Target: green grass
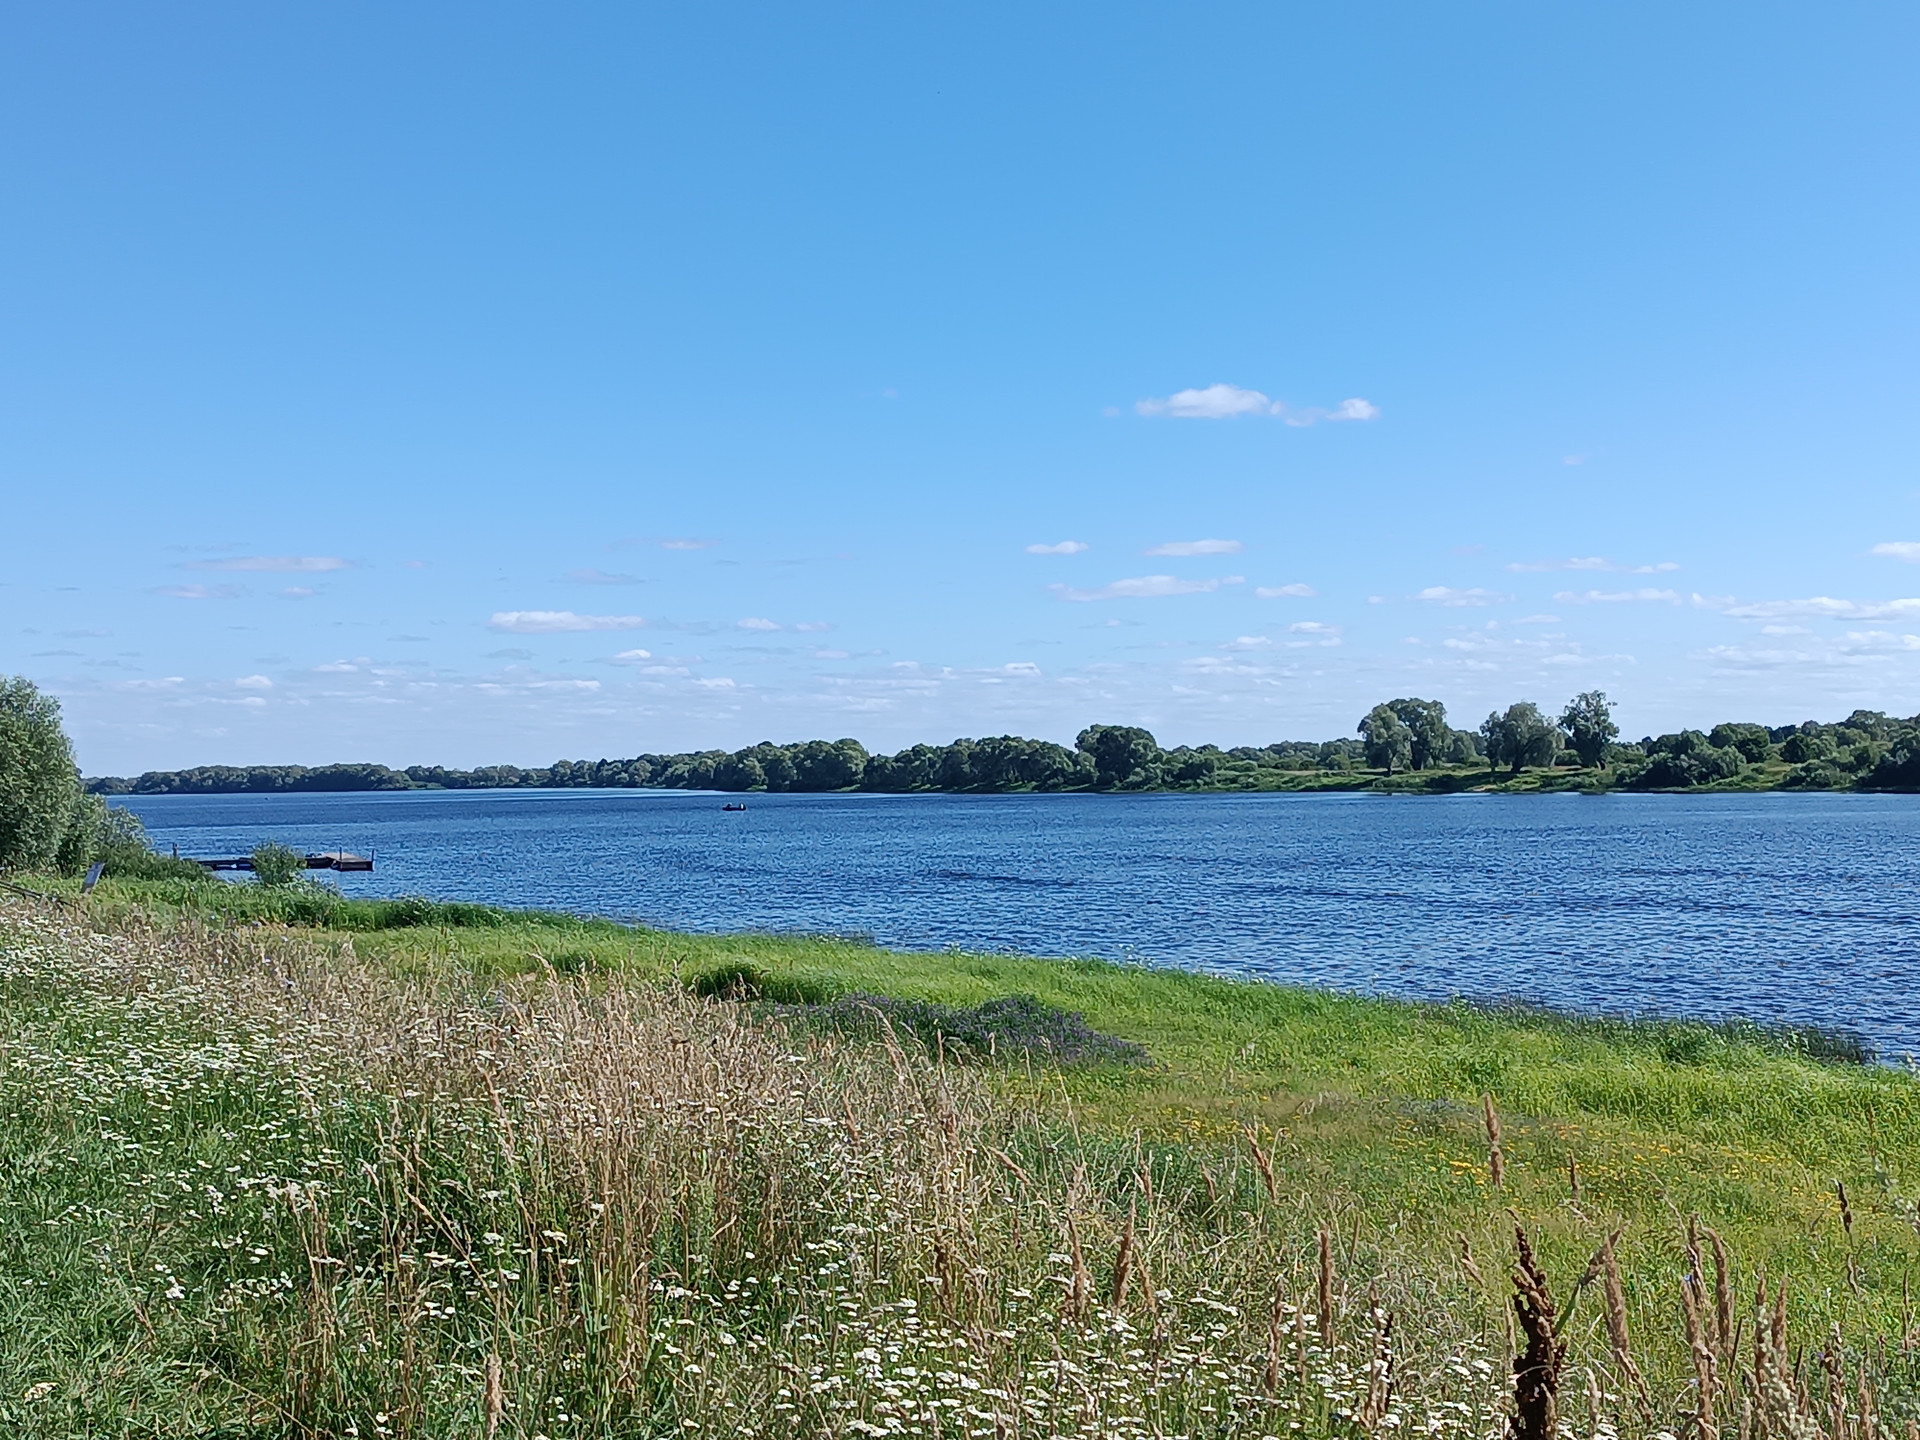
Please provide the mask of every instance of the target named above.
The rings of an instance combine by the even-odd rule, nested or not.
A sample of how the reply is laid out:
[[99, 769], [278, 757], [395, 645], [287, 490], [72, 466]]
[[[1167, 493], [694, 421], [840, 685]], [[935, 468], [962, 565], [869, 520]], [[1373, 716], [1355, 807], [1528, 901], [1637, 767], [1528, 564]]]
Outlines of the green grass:
[[[197, 886], [190, 898], [242, 922], [310, 905], [368, 957], [406, 974], [457, 968], [486, 978], [541, 971], [695, 978], [728, 965], [749, 965], [789, 1000], [864, 992], [958, 1007], [1026, 994], [1148, 1050], [1151, 1066], [1074, 1069], [1037, 1087], [1071, 1105], [1082, 1123], [1169, 1139], [1226, 1143], [1248, 1123], [1294, 1136], [1314, 1169], [1359, 1188], [1412, 1197], [1438, 1219], [1484, 1206], [1484, 1142], [1476, 1109], [1487, 1094], [1507, 1117], [1513, 1193], [1564, 1199], [1569, 1158], [1580, 1168], [1586, 1202], [1663, 1231], [1676, 1208], [1717, 1214], [1781, 1258], [1829, 1254], [1839, 1232], [1835, 1183], [1846, 1182], [1860, 1211], [1877, 1216], [1876, 1243], [1912, 1255], [1911, 1203], [1920, 1192], [1920, 1086], [1896, 1067], [1826, 1063], [1817, 1037], [1675, 1021], [1631, 1021], [1400, 1002], [1091, 960], [891, 951], [858, 941], [812, 936], [675, 934], [553, 914], [405, 901], [304, 901], [242, 886]], [[96, 902], [103, 908], [182, 899], [178, 889], [107, 882]], [[1027, 1084], [1020, 1071], [1001, 1079], [1011, 1089]]]
[[[904, 953], [828, 936], [683, 935], [554, 914], [413, 901], [350, 901], [309, 889], [110, 880], [68, 913], [110, 930], [264, 946], [308, 933], [401, 985], [458, 982], [480, 994], [548, 977], [596, 988], [663, 979], [691, 993], [750, 995], [772, 1025], [785, 1007], [863, 993], [952, 1008], [1026, 995], [1146, 1050], [1150, 1063], [1045, 1068], [1021, 1060], [972, 1072], [1005, 1113], [1030, 1117], [1097, 1174], [1112, 1165], [1108, 1227], [1126, 1214], [1125, 1179], [1139, 1154], [1183, 1181], [1207, 1228], [1224, 1222], [1192, 1196], [1220, 1191], [1250, 1226], [1264, 1205], [1248, 1145], [1258, 1143], [1296, 1220], [1264, 1244], [1303, 1250], [1316, 1223], [1350, 1237], [1348, 1256], [1378, 1254], [1497, 1337], [1500, 1300], [1464, 1283], [1457, 1255], [1464, 1235], [1497, 1285], [1511, 1214], [1535, 1234], [1556, 1284], [1569, 1285], [1602, 1235], [1620, 1226], [1630, 1304], [1670, 1387], [1689, 1373], [1673, 1339], [1683, 1218], [1696, 1211], [1729, 1241], [1748, 1291], [1756, 1271], [1790, 1278], [1802, 1333], [1824, 1336], [1835, 1323], [1859, 1352], [1912, 1335], [1910, 1270], [1920, 1255], [1920, 1085], [1904, 1068], [1845, 1062], [1826, 1037], [1741, 1027], [1398, 1002], [1079, 959], [1050, 960], [962, 952]], [[60, 1214], [114, 1213], [128, 1202], [102, 1178], [128, 1163], [114, 1136], [138, 1133], [132, 1121], [59, 1130], [57, 1114], [16, 1098], [0, 1146], [9, 1242], [0, 1306], [90, 1390], [140, 1409], [142, 1395], [212, 1382], [146, 1372], [118, 1360], [113, 1325], [128, 1313], [100, 1290], [97, 1276], [137, 1266], [138, 1234], [110, 1227], [125, 1255], [106, 1266], [94, 1244], [49, 1252]], [[257, 1163], [239, 1147], [202, 1146], [191, 1129], [174, 1133], [168, 1157], [139, 1159], [140, 1177]], [[1490, 1096], [1504, 1126], [1505, 1184], [1490, 1184], [1481, 1099]], [[5, 994], [7, 1024], [18, 1031], [51, 999], [16, 987]], [[1908, 1403], [1905, 1378], [1888, 1375], [1890, 1413]], [[362, 1145], [384, 1124], [373, 1112], [355, 1121]], [[0, 1370], [0, 1385], [32, 1383], [29, 1369]], [[1605, 1348], [1588, 1309], [1582, 1344]], [[1842, 1223], [1838, 1184], [1850, 1197], [1851, 1228]], [[21, 1280], [45, 1272], [39, 1293]], [[1025, 1161], [1038, 1174], [1044, 1145]]]

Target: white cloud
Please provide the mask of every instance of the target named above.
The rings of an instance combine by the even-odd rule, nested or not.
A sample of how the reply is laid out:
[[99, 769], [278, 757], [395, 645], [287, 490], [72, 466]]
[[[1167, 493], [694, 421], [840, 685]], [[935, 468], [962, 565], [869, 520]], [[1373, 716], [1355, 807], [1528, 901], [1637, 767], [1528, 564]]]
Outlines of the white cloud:
[[731, 689], [736, 688], [736, 683], [733, 679], [724, 677], [696, 679], [693, 683], [705, 688], [716, 689]]
[[236, 599], [242, 592], [236, 587], [229, 585], [209, 586], [194, 584], [195, 585], [155, 587], [154, 593], [167, 597], [193, 600], [210, 599]]
[[256, 674], [238, 678], [234, 682], [236, 688], [255, 690], [269, 690], [274, 688], [274, 683], [270, 678], [263, 675]]
[[1030, 662], [1012, 662], [1001, 667], [1000, 673], [1011, 676], [1028, 677], [1041, 677], [1042, 671], [1037, 664]]
[[1871, 547], [1870, 554], [1890, 557], [1913, 563], [1920, 563], [1920, 542], [1884, 542]]
[[1234, 554], [1240, 553], [1244, 548], [1243, 542], [1235, 540], [1213, 539], [1202, 539], [1193, 541], [1167, 542], [1150, 548], [1143, 552], [1146, 556], [1178, 558]]
[[1558, 602], [1579, 604], [1600, 603], [1659, 602], [1675, 604], [1681, 603], [1683, 597], [1674, 590], [1645, 587], [1634, 590], [1610, 591], [1590, 590], [1578, 593], [1566, 591], [1556, 593], [1553, 598]]
[[1827, 618], [1861, 620], [1880, 620], [1920, 616], [1920, 598], [1905, 598], [1879, 602], [1861, 602], [1821, 596], [1807, 599], [1749, 603], [1742, 605], [1696, 596], [1695, 603], [1710, 608], [1723, 609], [1728, 616], [1743, 619]]
[[772, 620], [760, 617], [748, 617], [737, 621], [737, 628], [755, 632], [772, 632], [782, 630], [782, 626]]
[[289, 586], [281, 589], [276, 593], [284, 598], [293, 599], [303, 599], [313, 597], [316, 593], [313, 588], [302, 586]]
[[1518, 619], [1512, 623], [1522, 625], [1553, 624], [1559, 624], [1561, 617], [1549, 614], [1535, 614]]
[[1444, 586], [1430, 586], [1418, 592], [1414, 598], [1421, 601], [1451, 607], [1476, 607], [1507, 603], [1512, 597], [1482, 588], [1459, 588]]
[[1205, 387], [1180, 390], [1167, 397], [1150, 397], [1136, 402], [1135, 411], [1142, 416], [1182, 418], [1223, 419], [1249, 415], [1280, 416], [1289, 426], [1308, 427], [1324, 421], [1333, 422], [1371, 421], [1382, 413], [1375, 404], [1359, 396], [1345, 399], [1332, 408], [1312, 407], [1295, 410], [1259, 391], [1220, 382]]
[[1069, 555], [1081, 553], [1090, 548], [1088, 544], [1074, 540], [1065, 540], [1053, 544], [1037, 543], [1026, 546], [1026, 553], [1037, 555]]
[[806, 633], [817, 633], [831, 631], [834, 627], [830, 622], [797, 622], [792, 628], [796, 631]]
[[312, 667], [312, 672], [320, 674], [332, 674], [355, 673], [359, 668], [358, 664], [344, 660], [325, 663]]
[[817, 648], [809, 651], [813, 658], [821, 660], [830, 660], [837, 661], [851, 658], [850, 652], [841, 649], [823, 648]]
[[695, 551], [713, 547], [719, 542], [709, 539], [679, 538], [670, 538], [659, 541], [660, 548], [678, 551]]
[[1295, 622], [1288, 626], [1289, 633], [1328, 636], [1342, 633], [1340, 627], [1312, 621]]
[[568, 611], [506, 611], [494, 613], [488, 622], [488, 628], [500, 632], [523, 634], [563, 633], [638, 629], [645, 625], [644, 617], [628, 615], [583, 615]]
[[187, 562], [183, 568], [223, 571], [286, 573], [318, 573], [336, 571], [349, 568], [349, 562], [343, 558], [327, 556], [250, 556], [225, 559]]
[[1282, 598], [1313, 598], [1318, 594], [1312, 587], [1303, 583], [1296, 582], [1274, 587], [1257, 587], [1255, 591], [1256, 596], [1263, 599]]
[[1065, 601], [1088, 602], [1125, 598], [1154, 598], [1216, 591], [1225, 583], [1234, 583], [1230, 580], [1184, 580], [1168, 575], [1152, 575], [1119, 580], [1097, 589], [1078, 589], [1061, 585], [1052, 586]]
[[1571, 558], [1534, 562], [1514, 562], [1505, 567], [1514, 573], [1535, 573], [1560, 570], [1647, 574], [1665, 573], [1679, 570], [1680, 566], [1673, 562], [1662, 562], [1655, 564], [1630, 565], [1617, 563], [1603, 557], [1571, 557]]
[[1331, 410], [1316, 406], [1293, 410], [1277, 402], [1273, 405], [1273, 413], [1282, 416], [1287, 425], [1298, 428], [1311, 427], [1323, 421], [1332, 422], [1369, 421], [1379, 417], [1379, 408], [1363, 398], [1354, 397], [1343, 401]]
[[1204, 388], [1181, 390], [1168, 397], [1141, 399], [1134, 408], [1141, 416], [1168, 416], [1176, 418], [1223, 419], [1242, 415], [1272, 413], [1272, 402], [1262, 392], [1217, 382]]
[[618, 653], [612, 657], [612, 663], [626, 665], [636, 664], [650, 660], [654, 657], [649, 650], [637, 648], [623, 651]]

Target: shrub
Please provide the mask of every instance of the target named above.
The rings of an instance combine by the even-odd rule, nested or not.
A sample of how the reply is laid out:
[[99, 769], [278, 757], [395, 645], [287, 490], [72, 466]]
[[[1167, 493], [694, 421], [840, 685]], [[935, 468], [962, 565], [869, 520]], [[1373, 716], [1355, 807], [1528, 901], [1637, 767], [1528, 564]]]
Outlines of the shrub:
[[90, 859], [101, 862], [105, 874], [111, 877], [154, 880], [173, 879], [194, 882], [211, 880], [209, 874], [195, 862], [158, 854], [151, 847], [140, 818], [124, 808], [108, 806], [95, 797], [98, 806], [91, 823]]
[[255, 877], [259, 884], [271, 888], [291, 886], [296, 880], [304, 878], [306, 867], [304, 855], [276, 842], [267, 842], [255, 848], [251, 856]]
[[684, 980], [688, 990], [701, 997], [745, 1001], [765, 1001], [794, 1006], [815, 1006], [827, 1004], [833, 999], [834, 990], [823, 982], [782, 974], [770, 974], [749, 959], [731, 958], [690, 975]]
[[854, 992], [802, 1013], [803, 1018], [859, 1034], [889, 1027], [895, 1035], [913, 1038], [928, 1052], [972, 1060], [1033, 1058], [1057, 1064], [1146, 1064], [1149, 1058], [1144, 1046], [1091, 1028], [1079, 1013], [1059, 1010], [1029, 995], [1006, 996], [965, 1008]]

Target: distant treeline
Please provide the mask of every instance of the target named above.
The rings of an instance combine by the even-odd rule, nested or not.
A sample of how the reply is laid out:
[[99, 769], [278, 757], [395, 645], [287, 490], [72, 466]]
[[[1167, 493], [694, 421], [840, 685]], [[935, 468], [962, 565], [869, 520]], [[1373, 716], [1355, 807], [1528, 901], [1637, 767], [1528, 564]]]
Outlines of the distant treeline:
[[1359, 738], [1235, 747], [1163, 747], [1140, 727], [1095, 725], [1081, 732], [1073, 747], [1013, 736], [967, 739], [876, 756], [852, 739], [613, 759], [560, 761], [546, 767], [487, 766], [469, 771], [421, 765], [398, 770], [379, 765], [205, 767], [90, 780], [88, 789], [106, 795], [338, 792], [426, 789], [680, 788], [731, 791], [1015, 792], [1280, 789], [1367, 784], [1416, 771], [1435, 789], [1523, 779], [1642, 789], [1686, 789], [1737, 782], [1756, 788], [1920, 790], [1920, 721], [1857, 710], [1843, 721], [1770, 727], [1733, 722], [1620, 744], [1605, 695], [1590, 692], [1574, 699], [1556, 721], [1529, 701], [1493, 714], [1474, 732], [1450, 728], [1440, 702], [1406, 698], [1375, 706], [1361, 722]]
[[892, 755], [873, 755], [855, 739], [782, 745], [766, 742], [742, 750], [640, 755], [626, 759], [559, 761], [548, 767], [491, 766], [470, 770], [415, 765], [399, 771], [376, 763], [319, 766], [210, 766], [90, 780], [88, 787], [101, 794], [257, 793], [500, 788], [676, 788], [733, 791], [817, 792], [851, 789], [892, 792], [935, 790], [984, 792], [1205, 787], [1224, 767], [1297, 771], [1363, 769], [1365, 745], [1358, 739], [1316, 743], [1284, 742], [1264, 747], [1162, 749], [1149, 731], [1127, 726], [1090, 726], [1073, 746], [1012, 736], [957, 740], [944, 746], [917, 745]]

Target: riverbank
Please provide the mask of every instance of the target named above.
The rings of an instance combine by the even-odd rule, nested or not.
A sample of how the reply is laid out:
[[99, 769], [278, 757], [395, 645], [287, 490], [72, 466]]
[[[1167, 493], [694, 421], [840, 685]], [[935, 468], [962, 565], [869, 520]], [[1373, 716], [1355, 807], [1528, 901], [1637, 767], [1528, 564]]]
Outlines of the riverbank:
[[[292, 1322], [314, 1304], [313, 1220], [284, 1186], [325, 1181], [337, 1256], [395, 1281], [366, 1226], [411, 1213], [422, 1282], [491, 1233], [536, 1254], [493, 1266], [524, 1282], [543, 1247], [608, 1283], [605, 1187], [558, 1217], [505, 1216], [460, 1174], [499, 1168], [498, 1116], [621, 1102], [600, 1069], [628, 1050], [717, 1057], [672, 1103], [736, 1117], [691, 1150], [648, 1150], [669, 1188], [653, 1203], [693, 1228], [652, 1246], [654, 1311], [642, 1320], [651, 1412], [714, 1434], [819, 1382], [813, 1433], [849, 1433], [847, 1419], [885, 1426], [888, 1389], [938, 1374], [929, 1333], [971, 1335], [981, 1385], [1015, 1397], [1042, 1335], [1073, 1335], [1072, 1364], [1125, 1366], [1128, 1352], [1208, 1354], [1212, 1389], [1114, 1390], [1113, 1408], [1186, 1433], [1266, 1434], [1304, 1413], [1311, 1433], [1347, 1433], [1323, 1384], [1296, 1381], [1291, 1347], [1271, 1403], [1265, 1377], [1273, 1292], [1313, 1308], [1318, 1232], [1329, 1233], [1350, 1375], [1365, 1364], [1368, 1294], [1396, 1313], [1402, 1393], [1482, 1408], [1507, 1359], [1503, 1273], [1518, 1216], [1563, 1298], [1616, 1228], [1626, 1308], [1658, 1428], [1682, 1424], [1692, 1363], [1677, 1324], [1684, 1216], [1697, 1211], [1731, 1249], [1733, 1294], [1750, 1294], [1758, 1273], [1789, 1278], [1795, 1332], [1816, 1341], [1838, 1323], [1855, 1357], [1894, 1347], [1875, 1383], [1902, 1394], [1920, 1157], [1920, 1085], [1900, 1069], [1835, 1062], [1792, 1036], [1399, 1003], [1115, 965], [958, 953], [912, 956], [827, 938], [681, 935], [545, 914], [372, 900], [306, 910], [298, 893], [111, 881], [64, 909], [10, 898], [0, 916], [8, 963], [0, 1004], [8, 1058], [6, 1334], [1, 1393], [43, 1383], [35, 1364], [97, 1344], [172, 1357], [139, 1383], [153, 1387], [238, 1324], [250, 1336], [225, 1383], [266, 1386]], [[388, 1397], [416, 1383], [417, 1433], [457, 1433], [454, 1412], [481, 1417], [502, 1328], [535, 1321], [477, 1282], [406, 1301], [407, 1325], [368, 1312], [371, 1279], [350, 1294], [326, 1282], [341, 1333], [414, 1344], [469, 1372], [468, 1393], [406, 1381], [395, 1349], [380, 1350]], [[861, 995], [966, 1010], [1017, 995], [1144, 1050], [1146, 1061], [1051, 1065], [1044, 1050], [965, 1055], [912, 1043], [913, 1014], [860, 1002]], [[766, 1213], [712, 1211], [759, 1161], [739, 1150], [782, 1105], [781, 1055], [804, 1058], [807, 1098], [792, 1133], [851, 1167], [792, 1234]], [[567, 1388], [571, 1350], [541, 1351], [524, 1335], [513, 1400], [601, 1419], [542, 1434], [618, 1433], [619, 1378], [598, 1368], [592, 1397]], [[1592, 1301], [1568, 1338], [1627, 1431], [1645, 1429]], [[843, 1267], [777, 1305], [743, 1299], [774, 1250]], [[575, 1155], [610, 1165], [594, 1124], [543, 1140], [549, 1205]], [[328, 1372], [331, 1425], [373, 1403], [368, 1384]], [[747, 1346], [804, 1333], [801, 1384]], [[959, 1172], [910, 1150], [950, 1126], [967, 1159]], [[93, 1297], [71, 1315], [21, 1281], [41, 1274]], [[158, 1319], [170, 1284], [213, 1307], [176, 1327]], [[190, 1274], [178, 1251], [190, 1239], [227, 1268]], [[661, 1345], [684, 1351], [725, 1383], [690, 1380]], [[851, 1214], [896, 1183], [921, 1198]], [[551, 1293], [512, 1301], [552, 1328]], [[1499, 1118], [1497, 1185], [1483, 1105]], [[233, 1286], [249, 1276], [273, 1282], [243, 1304]], [[462, 1238], [428, 1232], [416, 1200]], [[440, 1153], [481, 1141], [492, 1161]], [[835, 1329], [848, 1304], [867, 1329]], [[565, 1325], [588, 1323], [584, 1289]]]

